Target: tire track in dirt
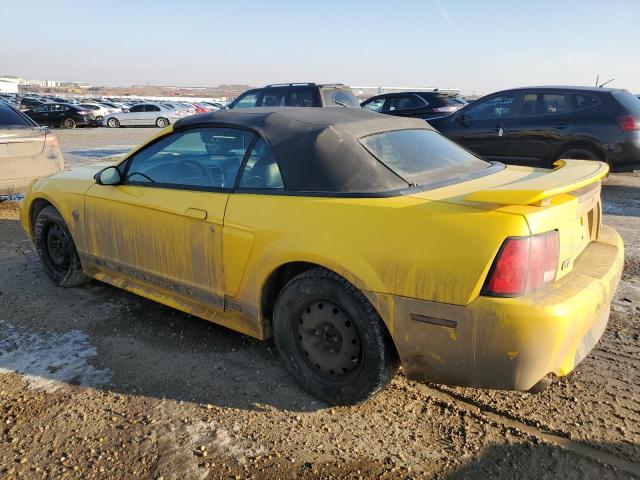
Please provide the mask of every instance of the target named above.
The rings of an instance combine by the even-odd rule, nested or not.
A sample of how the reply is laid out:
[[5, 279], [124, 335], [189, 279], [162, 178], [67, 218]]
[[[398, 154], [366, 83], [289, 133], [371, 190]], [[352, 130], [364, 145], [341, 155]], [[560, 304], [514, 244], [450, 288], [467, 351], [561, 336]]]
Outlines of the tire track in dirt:
[[566, 449], [600, 463], [604, 463], [629, 473], [640, 476], [640, 464], [626, 460], [602, 450], [570, 439], [555, 433], [544, 431], [531, 424], [526, 423], [507, 415], [480, 402], [475, 402], [447, 391], [442, 390], [435, 386], [425, 387], [427, 394], [442, 402], [452, 402], [458, 407], [477, 417], [485, 416], [492, 421], [547, 442]]

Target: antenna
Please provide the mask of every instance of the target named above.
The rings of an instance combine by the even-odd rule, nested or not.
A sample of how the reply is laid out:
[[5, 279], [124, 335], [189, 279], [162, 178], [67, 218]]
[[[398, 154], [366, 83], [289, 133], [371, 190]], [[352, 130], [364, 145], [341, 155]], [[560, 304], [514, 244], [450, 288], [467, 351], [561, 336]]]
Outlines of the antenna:
[[595, 87], [598, 87], [599, 81], [599, 74], [597, 74], [596, 82], [595, 83]]
[[600, 88], [601, 88], [615, 80], [615, 78], [613, 78], [609, 80], [608, 81], [603, 83], [597, 86]]

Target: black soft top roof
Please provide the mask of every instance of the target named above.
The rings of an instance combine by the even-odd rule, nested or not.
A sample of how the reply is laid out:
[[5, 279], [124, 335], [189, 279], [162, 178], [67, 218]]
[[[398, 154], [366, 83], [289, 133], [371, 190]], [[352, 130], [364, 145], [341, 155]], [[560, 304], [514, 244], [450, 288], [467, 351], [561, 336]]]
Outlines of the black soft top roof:
[[359, 143], [358, 139], [372, 134], [395, 130], [413, 129], [434, 130], [423, 120], [382, 115], [362, 109], [338, 107], [316, 108], [290, 107], [243, 109], [213, 112], [185, 117], [174, 124], [174, 130], [195, 126], [218, 125], [235, 126], [253, 130], [270, 144], [279, 166], [287, 190], [302, 192], [366, 193], [391, 191], [408, 187], [407, 183], [382, 164]]

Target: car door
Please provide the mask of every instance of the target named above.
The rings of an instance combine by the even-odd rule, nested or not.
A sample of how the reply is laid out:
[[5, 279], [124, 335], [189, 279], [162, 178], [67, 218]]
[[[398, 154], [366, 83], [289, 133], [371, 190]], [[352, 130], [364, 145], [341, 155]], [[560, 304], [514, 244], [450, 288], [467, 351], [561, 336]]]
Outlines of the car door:
[[120, 165], [122, 180], [120, 184], [113, 186], [95, 184], [86, 192], [84, 226], [87, 252], [83, 256], [83, 262], [117, 278], [124, 275], [152, 290], [160, 290], [217, 308], [223, 307], [224, 289], [222, 262], [222, 229], [225, 209], [240, 166], [254, 138], [253, 132], [231, 128], [200, 127], [171, 133], [162, 137], [145, 147]]
[[516, 93], [510, 92], [504, 92], [477, 101], [452, 115], [441, 126], [436, 122], [431, 123], [448, 137], [477, 154], [490, 160], [503, 161], [508, 160], [509, 152], [509, 133], [513, 119], [513, 110], [516, 98]]
[[144, 106], [144, 111], [141, 115], [141, 119], [138, 125], [155, 125], [156, 119], [160, 116], [161, 108], [155, 105], [148, 104]]
[[544, 167], [550, 167], [551, 163], [558, 151], [570, 138], [573, 132], [575, 124], [575, 118], [569, 93], [546, 91], [529, 91], [523, 93], [522, 98], [516, 111], [512, 126], [509, 132], [512, 163]]
[[39, 125], [43, 125], [50, 126], [49, 119], [50, 109], [51, 105], [44, 105], [36, 108], [29, 113], [29, 117], [36, 121]]
[[121, 125], [138, 125], [142, 121], [144, 112], [144, 105], [142, 104], [132, 106], [128, 113], [120, 115], [118, 114], [115, 115], [118, 119]]

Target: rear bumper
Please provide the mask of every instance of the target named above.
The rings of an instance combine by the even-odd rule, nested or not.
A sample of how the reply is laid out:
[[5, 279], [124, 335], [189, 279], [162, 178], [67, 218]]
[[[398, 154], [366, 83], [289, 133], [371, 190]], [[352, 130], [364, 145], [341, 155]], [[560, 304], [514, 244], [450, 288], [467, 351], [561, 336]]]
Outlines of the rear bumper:
[[393, 296], [368, 295], [389, 326], [408, 377], [420, 381], [481, 388], [516, 390], [527, 390], [548, 374], [567, 375], [593, 348], [605, 330], [609, 316], [610, 304], [621, 275], [624, 257], [622, 240], [615, 230], [603, 226], [599, 240], [590, 243], [576, 260], [572, 272], [543, 290], [522, 298], [498, 298], [481, 296], [466, 306], [451, 305]]

